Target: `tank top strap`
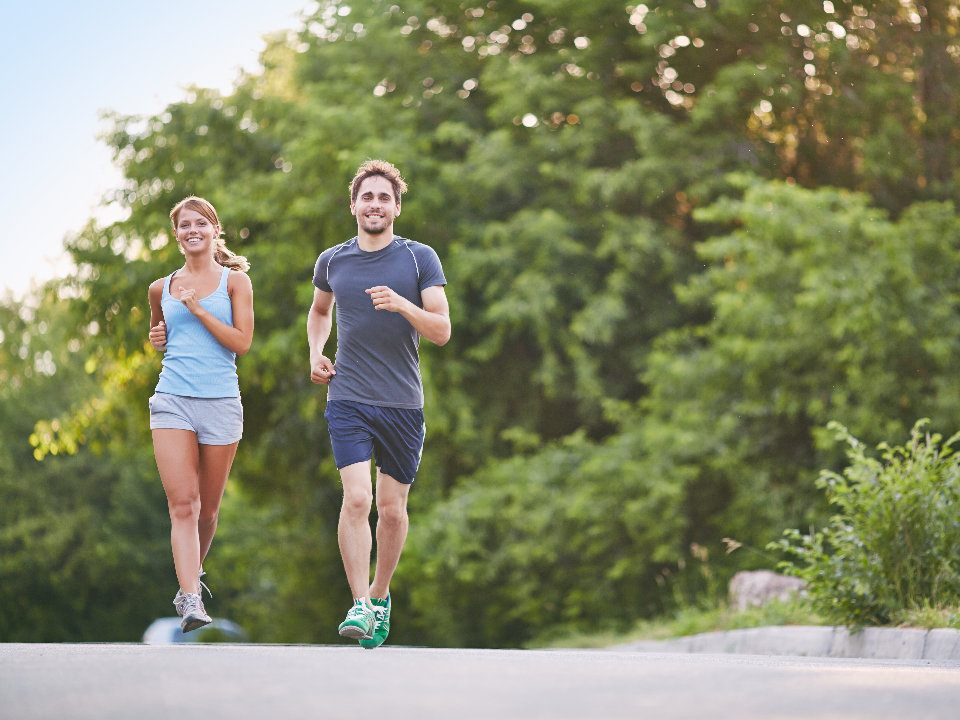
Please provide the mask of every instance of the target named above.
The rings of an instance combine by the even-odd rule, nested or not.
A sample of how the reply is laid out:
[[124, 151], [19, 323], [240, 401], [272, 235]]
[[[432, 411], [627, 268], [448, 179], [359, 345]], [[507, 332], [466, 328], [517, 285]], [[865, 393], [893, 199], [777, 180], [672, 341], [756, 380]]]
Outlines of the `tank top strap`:
[[172, 281], [172, 277], [177, 272], [175, 271], [166, 277], [163, 288], [162, 295], [162, 300], [171, 297], [170, 292], [170, 285]]
[[224, 266], [222, 270], [221, 278], [218, 287], [217, 292], [222, 291], [227, 294], [228, 283], [228, 279], [230, 271], [230, 267]]

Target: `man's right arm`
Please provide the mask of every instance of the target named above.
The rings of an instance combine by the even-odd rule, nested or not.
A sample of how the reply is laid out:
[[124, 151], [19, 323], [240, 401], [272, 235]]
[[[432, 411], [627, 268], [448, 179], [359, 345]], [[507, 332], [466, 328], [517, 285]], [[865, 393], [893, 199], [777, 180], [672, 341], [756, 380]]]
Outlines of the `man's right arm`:
[[324, 346], [331, 333], [334, 298], [334, 294], [315, 288], [314, 300], [308, 315], [307, 328], [310, 353], [311, 381], [317, 384], [328, 384], [332, 376], [336, 374], [334, 364], [323, 353]]

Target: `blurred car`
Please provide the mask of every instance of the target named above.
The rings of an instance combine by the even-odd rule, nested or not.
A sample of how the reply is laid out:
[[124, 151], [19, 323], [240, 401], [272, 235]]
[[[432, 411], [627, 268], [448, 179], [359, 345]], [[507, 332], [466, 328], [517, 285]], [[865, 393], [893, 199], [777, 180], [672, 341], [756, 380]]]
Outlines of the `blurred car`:
[[160, 645], [184, 643], [244, 643], [249, 641], [245, 632], [239, 625], [229, 620], [223, 619], [213, 619], [212, 623], [189, 633], [183, 633], [180, 626], [181, 618], [177, 617], [169, 617], [156, 619], [144, 633], [142, 641], [147, 644], [156, 644]]

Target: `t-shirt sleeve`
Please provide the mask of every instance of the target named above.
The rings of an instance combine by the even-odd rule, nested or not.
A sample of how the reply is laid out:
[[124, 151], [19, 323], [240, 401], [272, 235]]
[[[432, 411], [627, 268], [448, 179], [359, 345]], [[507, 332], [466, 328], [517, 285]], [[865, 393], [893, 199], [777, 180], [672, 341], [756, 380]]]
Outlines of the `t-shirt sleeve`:
[[327, 280], [327, 274], [329, 261], [332, 254], [333, 247], [321, 253], [316, 263], [314, 272], [313, 283], [316, 288], [328, 293], [333, 292]]
[[430, 247], [422, 244], [418, 244], [415, 250], [419, 272], [419, 288], [421, 291], [429, 287], [438, 286], [444, 286], [447, 284], [439, 258], [434, 250]]

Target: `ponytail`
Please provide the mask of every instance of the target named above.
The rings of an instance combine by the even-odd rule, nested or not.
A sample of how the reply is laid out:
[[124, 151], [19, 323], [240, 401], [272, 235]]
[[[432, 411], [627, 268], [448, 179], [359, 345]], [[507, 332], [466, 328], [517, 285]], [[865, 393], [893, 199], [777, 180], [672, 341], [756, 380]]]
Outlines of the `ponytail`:
[[218, 237], [216, 240], [216, 246], [214, 258], [219, 265], [232, 269], [245, 272], [249, 270], [250, 265], [246, 257], [238, 255], [227, 248], [223, 239]]

